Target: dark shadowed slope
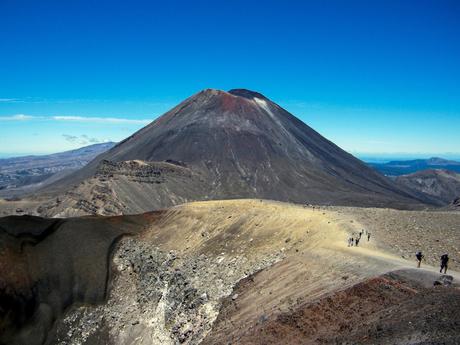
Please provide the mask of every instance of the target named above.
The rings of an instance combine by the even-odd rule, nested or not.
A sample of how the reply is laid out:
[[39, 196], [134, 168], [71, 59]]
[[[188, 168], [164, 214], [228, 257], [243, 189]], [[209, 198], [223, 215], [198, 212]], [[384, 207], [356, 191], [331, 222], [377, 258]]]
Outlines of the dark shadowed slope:
[[62, 219], [47, 219], [29, 216], [13, 216], [0, 218], [0, 344], [16, 345], [55, 344], [55, 340], [51, 340], [49, 332], [55, 320], [61, 316], [69, 306], [89, 303], [94, 304], [104, 301], [108, 286], [112, 248], [123, 234], [133, 234], [139, 232], [154, 219], [155, 213], [134, 217], [98, 218], [94, 217]]
[[115, 142], [108, 142], [83, 147], [78, 149], [47, 155], [14, 157], [5, 159], [0, 159], [0, 197], [6, 197], [10, 198], [22, 195], [26, 193], [30, 193], [49, 184], [82, 167], [101, 153], [106, 151], [114, 146]]
[[421, 192], [422, 192], [439, 199], [447, 205], [451, 203], [460, 196], [460, 174], [447, 170], [426, 170], [418, 172], [412, 174], [399, 176], [396, 178], [396, 182], [402, 186]]
[[59, 207], [58, 214], [65, 215], [69, 207], [75, 210], [83, 203], [87, 210], [101, 210], [99, 200], [104, 199], [104, 205], [110, 204], [109, 208], [115, 213], [129, 213], [164, 207], [191, 200], [242, 198], [253, 197], [295, 202], [305, 202], [326, 204], [390, 206], [399, 207], [417, 204], [430, 199], [399, 187], [323, 137], [294, 116], [258, 93], [239, 89], [227, 92], [207, 89], [189, 98], [147, 126], [98, 157], [82, 169], [48, 189], [48, 193], [62, 192], [78, 185], [59, 205], [47, 206], [52, 215], [55, 206]]

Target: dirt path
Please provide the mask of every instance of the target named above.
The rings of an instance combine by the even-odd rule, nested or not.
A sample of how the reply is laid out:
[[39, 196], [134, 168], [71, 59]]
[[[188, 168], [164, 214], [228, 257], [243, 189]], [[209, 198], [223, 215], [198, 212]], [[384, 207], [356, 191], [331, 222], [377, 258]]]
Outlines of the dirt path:
[[[238, 296], [235, 300], [227, 301], [220, 313], [212, 333], [206, 340], [205, 344], [214, 344], [223, 341], [237, 342], [250, 333], [252, 328], [263, 320], [276, 318], [276, 316], [293, 311], [297, 306], [309, 303], [328, 295], [351, 287], [370, 278], [380, 276], [392, 271], [403, 270], [410, 272], [414, 279], [418, 277], [425, 286], [431, 286], [440, 273], [436, 267], [425, 265], [421, 269], [415, 270], [415, 262], [405, 259], [390, 251], [384, 250], [386, 243], [379, 242], [382, 236], [373, 236], [369, 242], [363, 237], [358, 247], [347, 247], [347, 239], [350, 233], [357, 233], [368, 226], [348, 214], [322, 208], [302, 207], [284, 204], [282, 210], [283, 214], [276, 217], [300, 217], [305, 223], [293, 223], [286, 231], [285, 236], [296, 234], [296, 245], [286, 249], [283, 260], [240, 282], [234, 290], [233, 294]], [[450, 270], [448, 274], [453, 276], [456, 281], [460, 281], [460, 273]], [[272, 215], [266, 217], [265, 227], [270, 225]]]
[[344, 207], [330, 207], [343, 219], [359, 223], [365, 229], [369, 230], [372, 235], [371, 241], [375, 242], [381, 250], [392, 253], [397, 256], [407, 259], [415, 263], [415, 253], [420, 250], [425, 254], [426, 263], [435, 267], [439, 265], [440, 256], [447, 252], [450, 258], [449, 265], [453, 270], [460, 271], [460, 212], [456, 211], [406, 211], [389, 209]]
[[[240, 343], [266, 322], [271, 322], [306, 309], [314, 321], [317, 304], [322, 306], [325, 320], [315, 322], [318, 329], [334, 319], [333, 302], [327, 300], [335, 296], [351, 305], [358, 317], [369, 279], [373, 294], [374, 304], [367, 306], [369, 313], [379, 305], [379, 296], [385, 297], [389, 305], [400, 302], [391, 293], [401, 291], [401, 302], [414, 287], [399, 286], [397, 279], [390, 281], [381, 275], [394, 271], [404, 272], [403, 276], [430, 288], [439, 276], [436, 267], [429, 266], [416, 270], [414, 261], [404, 259], [397, 251], [390, 250], [384, 228], [370, 227], [366, 217], [360, 219], [350, 211], [335, 208], [311, 207], [264, 200], [227, 200], [223, 201], [195, 202], [174, 207], [164, 211], [152, 222], [142, 234], [122, 240], [113, 257], [114, 278], [109, 298], [106, 304], [95, 309], [84, 307], [67, 316], [64, 323], [58, 328], [63, 344], [83, 344], [82, 339], [98, 339], [103, 336], [110, 337], [117, 344], [181, 343], [186, 344], [213, 344]], [[359, 247], [347, 247], [348, 234], [360, 232], [363, 228], [371, 229], [373, 236], [369, 242], [363, 237]], [[455, 247], [457, 238], [455, 233], [449, 233]], [[460, 281], [459, 272], [453, 272], [454, 279]], [[347, 310], [343, 308], [341, 316], [347, 318]], [[408, 306], [406, 311], [417, 307], [413, 304]], [[410, 213], [411, 219], [416, 218], [417, 213]], [[366, 320], [364, 313], [358, 321]], [[349, 290], [354, 297], [348, 300]], [[400, 230], [398, 235], [403, 236], [405, 232]], [[433, 296], [434, 306], [439, 308]]]

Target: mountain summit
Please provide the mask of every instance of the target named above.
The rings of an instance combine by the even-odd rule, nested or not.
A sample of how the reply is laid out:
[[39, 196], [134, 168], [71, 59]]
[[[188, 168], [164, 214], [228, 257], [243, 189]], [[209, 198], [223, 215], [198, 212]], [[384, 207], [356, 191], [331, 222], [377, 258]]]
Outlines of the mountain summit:
[[[193, 200], [240, 198], [260, 198], [302, 203], [404, 207], [404, 205], [420, 203], [416, 196], [398, 186], [328, 140], [278, 105], [259, 93], [243, 89], [235, 89], [228, 92], [212, 89], [206, 89], [190, 97], [148, 125], [98, 157], [77, 173], [57, 183], [53, 188], [62, 190], [81, 183], [72, 193], [74, 199], [78, 195], [80, 204], [91, 203], [94, 198], [94, 183], [99, 184], [98, 190], [108, 190], [103, 199], [117, 198], [115, 213], [138, 212]], [[88, 209], [99, 209], [92, 204]]]

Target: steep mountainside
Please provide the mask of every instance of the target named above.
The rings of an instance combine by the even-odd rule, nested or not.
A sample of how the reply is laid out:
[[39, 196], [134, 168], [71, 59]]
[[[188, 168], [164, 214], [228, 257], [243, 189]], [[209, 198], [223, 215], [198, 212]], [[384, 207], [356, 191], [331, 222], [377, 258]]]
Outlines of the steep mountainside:
[[442, 200], [446, 205], [453, 202], [457, 198], [460, 196], [460, 174], [446, 170], [425, 170], [412, 174], [399, 176], [395, 179], [397, 183], [408, 188], [422, 192]]
[[108, 142], [83, 147], [78, 149], [48, 155], [15, 157], [4, 159], [0, 159], [0, 197], [7, 197], [9, 198], [19, 196], [25, 193], [29, 193], [35, 190], [53, 182], [82, 167], [101, 153], [113, 147], [116, 143]]
[[[95, 213], [113, 214], [102, 209], [98, 202], [102, 197], [115, 213], [132, 213], [165, 207], [192, 200], [243, 198], [260, 198], [305, 203], [407, 207], [430, 199], [399, 187], [326, 139], [292, 115], [260, 94], [246, 90], [237, 89], [227, 92], [216, 90], [205, 90], [189, 98], [147, 126], [98, 157], [82, 169], [46, 189], [46, 193], [69, 191], [56, 202], [42, 207], [43, 215], [58, 215], [80, 214], [80, 205], [84, 204]], [[157, 171], [156, 175], [146, 174], [142, 167], [168, 163], [174, 169]], [[107, 166], [118, 171], [113, 173], [107, 171]], [[125, 168], [130, 165], [134, 170]]]

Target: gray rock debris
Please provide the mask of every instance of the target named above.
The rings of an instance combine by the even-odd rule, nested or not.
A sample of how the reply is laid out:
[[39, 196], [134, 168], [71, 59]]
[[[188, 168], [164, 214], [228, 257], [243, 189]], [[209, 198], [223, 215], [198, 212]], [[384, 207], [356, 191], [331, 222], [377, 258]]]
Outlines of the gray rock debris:
[[451, 285], [453, 281], [453, 277], [449, 275], [441, 275], [434, 283], [434, 285], [450, 286]]
[[[265, 256], [256, 261], [241, 255], [231, 256], [223, 253], [216, 256], [201, 254], [183, 256], [173, 251], [165, 252], [150, 244], [134, 238], [126, 238], [121, 242], [113, 260], [115, 272], [108, 300], [105, 305], [94, 307], [85, 306], [69, 312], [64, 321], [57, 325], [57, 331], [61, 345], [72, 345], [83, 344], [90, 339], [101, 339], [103, 333], [107, 335], [107, 344], [198, 344], [211, 329], [220, 309], [221, 300], [231, 294], [236, 283], [243, 278], [275, 263], [285, 257], [282, 252]], [[239, 296], [235, 295], [234, 300]]]

